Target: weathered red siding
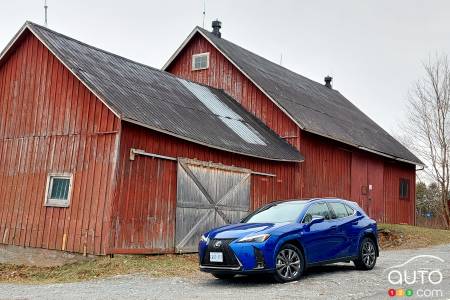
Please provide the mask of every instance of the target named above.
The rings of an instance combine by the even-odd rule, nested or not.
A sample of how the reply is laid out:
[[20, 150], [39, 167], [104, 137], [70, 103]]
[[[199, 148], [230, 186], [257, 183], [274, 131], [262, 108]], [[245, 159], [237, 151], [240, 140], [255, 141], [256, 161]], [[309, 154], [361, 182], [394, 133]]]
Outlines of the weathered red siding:
[[[384, 190], [385, 222], [390, 223], [396, 223], [415, 224], [415, 177], [414, 166], [401, 166], [387, 162], [384, 165], [384, 182], [385, 188]], [[400, 178], [409, 179], [410, 185], [409, 197], [406, 199], [400, 199], [399, 194]]]
[[340, 197], [350, 199], [351, 177], [352, 153], [345, 146], [312, 134], [302, 132], [302, 141], [300, 146], [300, 150], [306, 160], [300, 164], [302, 177], [299, 183], [302, 187], [302, 197], [308, 198], [311, 197]]
[[[292, 144], [298, 146], [300, 137], [298, 126], [286, 116], [284, 112], [267, 97], [213, 46], [204, 38], [197, 34], [188, 45], [184, 48], [176, 59], [169, 67], [167, 71], [175, 74], [181, 77], [208, 85], [224, 90], [232, 96], [246, 108], [250, 112], [260, 119], [279, 135]], [[210, 52], [210, 68], [204, 70], [192, 71], [192, 54]]]
[[134, 148], [161, 155], [173, 157], [182, 157], [250, 169], [254, 171], [276, 174], [277, 178], [257, 175], [252, 175], [252, 182], [251, 207], [255, 208], [274, 200], [298, 197], [295, 190], [296, 172], [296, 163], [273, 162], [243, 156], [209, 148], [127, 123], [123, 123], [120, 152], [119, 179], [117, 193], [113, 207], [111, 252], [128, 253], [174, 252], [175, 215], [177, 179], [177, 162], [155, 158], [136, 156], [134, 161], [130, 161], [130, 149]]
[[[26, 33], [23, 39], [16, 45], [13, 53], [6, 58], [0, 67], [0, 243], [54, 249], [101, 254], [105, 253], [108, 243], [110, 219], [110, 201], [113, 192], [112, 177], [115, 165], [115, 153], [120, 123], [117, 118], [64, 67], [47, 49], [41, 42], [30, 33]], [[74, 179], [70, 206], [66, 208], [46, 207], [44, 203], [47, 175], [51, 172], [71, 172]]]
[[[250, 112], [259, 118], [272, 129], [302, 152], [305, 158], [304, 162], [300, 164], [297, 177], [300, 181], [295, 183], [296, 188], [300, 189], [299, 194], [303, 197], [316, 197], [337, 196], [357, 201], [372, 217], [380, 221], [387, 221], [393, 223], [414, 223], [414, 217], [415, 201], [406, 202], [399, 199], [399, 183], [394, 175], [386, 175], [386, 173], [392, 174], [405, 173], [411, 180], [411, 192], [415, 192], [415, 168], [402, 163], [392, 163], [389, 159], [379, 156], [312, 134], [300, 130], [296, 124], [213, 46], [198, 33], [192, 39], [178, 55], [166, 70], [184, 78], [223, 89], [235, 98]], [[192, 71], [192, 54], [210, 52], [210, 66], [207, 70]], [[385, 164], [390, 165], [386, 170]], [[371, 184], [373, 189], [368, 191]]]

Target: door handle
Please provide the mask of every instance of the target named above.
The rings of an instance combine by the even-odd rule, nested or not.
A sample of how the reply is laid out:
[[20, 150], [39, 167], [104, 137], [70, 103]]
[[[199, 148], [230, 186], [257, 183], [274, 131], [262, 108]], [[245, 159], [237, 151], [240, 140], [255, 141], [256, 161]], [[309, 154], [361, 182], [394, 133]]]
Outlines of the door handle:
[[338, 228], [336, 227], [338, 226], [334, 225], [330, 227], [330, 230], [334, 231]]

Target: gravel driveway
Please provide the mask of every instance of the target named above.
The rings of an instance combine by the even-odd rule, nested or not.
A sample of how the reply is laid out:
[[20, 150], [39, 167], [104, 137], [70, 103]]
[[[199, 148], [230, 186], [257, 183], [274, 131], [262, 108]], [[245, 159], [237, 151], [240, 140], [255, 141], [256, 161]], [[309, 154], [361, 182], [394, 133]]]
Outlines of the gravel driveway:
[[[382, 252], [375, 269], [367, 272], [355, 270], [352, 264], [342, 264], [313, 268], [298, 282], [286, 284], [275, 284], [266, 278], [248, 277], [239, 277], [229, 281], [222, 281], [214, 279], [206, 273], [194, 278], [151, 278], [140, 275], [121, 276], [103, 280], [74, 283], [36, 285], [0, 284], [0, 299], [172, 299], [263, 299], [384, 299], [389, 298], [387, 292], [389, 288], [411, 288], [414, 292], [414, 297], [403, 297], [407, 299], [420, 298], [416, 295], [421, 290], [440, 290], [443, 292], [433, 299], [450, 299], [450, 244], [425, 249], [390, 251]], [[408, 264], [409, 272], [423, 268], [439, 269], [443, 276], [443, 282], [437, 285], [416, 283], [412, 285], [394, 286], [388, 282], [386, 269], [403, 263], [417, 255], [432, 255], [440, 257], [446, 262], [440, 262], [436, 259], [429, 257], [419, 258]], [[437, 280], [435, 275], [433, 281]], [[401, 272], [405, 271], [400, 267]]]

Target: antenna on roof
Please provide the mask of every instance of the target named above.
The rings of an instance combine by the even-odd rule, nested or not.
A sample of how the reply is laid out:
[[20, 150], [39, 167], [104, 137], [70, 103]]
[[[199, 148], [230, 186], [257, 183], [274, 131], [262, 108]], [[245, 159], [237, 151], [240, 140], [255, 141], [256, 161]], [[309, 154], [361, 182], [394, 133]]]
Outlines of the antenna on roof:
[[48, 27], [47, 16], [48, 5], [47, 4], [47, 0], [44, 0], [44, 4], [45, 18], [45, 27]]
[[279, 65], [282, 66], [283, 60], [283, 54], [281, 53], [280, 57], [280, 61]]
[[205, 24], [206, 8], [206, 0], [204, 0], [203, 3], [203, 23], [202, 28], [204, 28]]

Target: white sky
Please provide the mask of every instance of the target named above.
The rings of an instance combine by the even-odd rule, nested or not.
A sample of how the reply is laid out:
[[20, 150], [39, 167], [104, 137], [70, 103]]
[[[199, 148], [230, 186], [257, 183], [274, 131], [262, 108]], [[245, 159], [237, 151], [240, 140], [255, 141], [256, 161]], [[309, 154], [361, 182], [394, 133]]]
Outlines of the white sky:
[[[210, 28], [211, 20], [218, 18], [223, 22], [222, 36], [275, 62], [279, 62], [282, 53], [284, 66], [316, 81], [323, 82], [323, 77], [328, 74], [334, 76], [334, 87], [383, 127], [395, 135], [400, 121], [404, 118], [407, 93], [413, 82], [422, 75], [421, 62], [437, 52], [450, 54], [450, 0], [375, 0], [371, 1], [357, 0], [299, 1], [277, 0], [206, 0], [206, 15], [205, 28]], [[111, 0], [48, 0], [50, 28], [90, 44], [160, 69], [195, 26], [202, 24], [203, 0], [166, 1], [134, 0], [123, 1]], [[27, 19], [43, 25], [43, 0], [0, 0], [0, 49], [5, 46]]]

